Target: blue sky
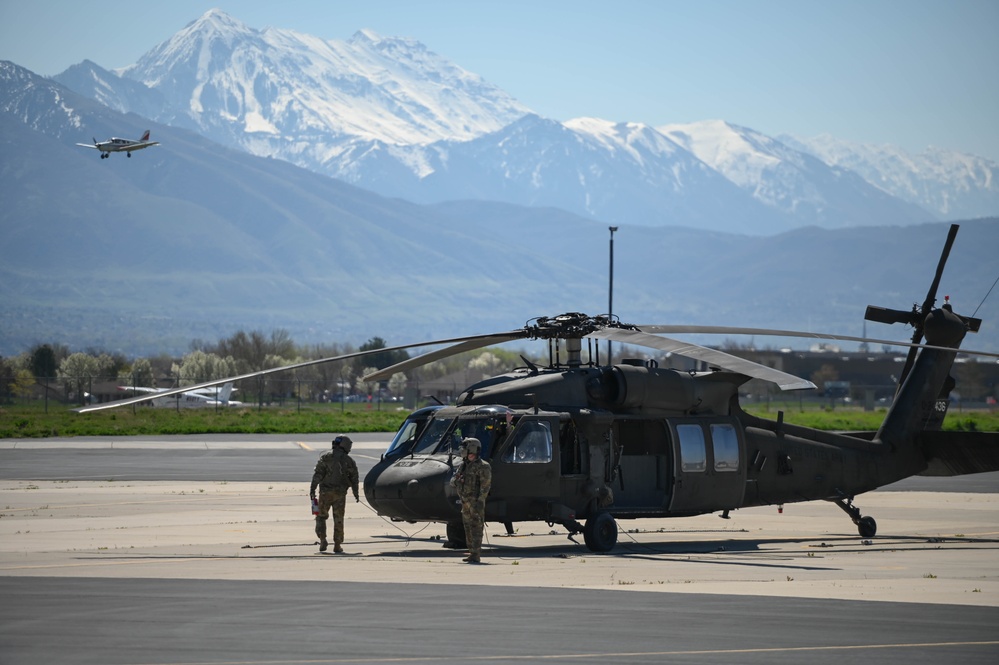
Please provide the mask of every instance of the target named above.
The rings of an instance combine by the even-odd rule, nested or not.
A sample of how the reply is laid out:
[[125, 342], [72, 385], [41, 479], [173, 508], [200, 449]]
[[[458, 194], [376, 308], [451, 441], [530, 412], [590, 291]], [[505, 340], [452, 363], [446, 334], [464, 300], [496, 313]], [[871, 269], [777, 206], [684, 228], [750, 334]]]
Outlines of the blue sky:
[[583, 116], [652, 124], [721, 119], [772, 135], [786, 132], [807, 137], [825, 133], [850, 141], [893, 144], [915, 153], [931, 146], [968, 152], [999, 161], [999, 5], [996, 0], [706, 0], [702, 1], [644, 0], [476, 0], [255, 1], [0, 0], [0, 59], [11, 60], [39, 74], [53, 75], [87, 58], [108, 69], [127, 65], [211, 8], [218, 7], [252, 27], [282, 26], [329, 39], [346, 39], [363, 27], [387, 36], [410, 37], [500, 87], [543, 116], [560, 120]]

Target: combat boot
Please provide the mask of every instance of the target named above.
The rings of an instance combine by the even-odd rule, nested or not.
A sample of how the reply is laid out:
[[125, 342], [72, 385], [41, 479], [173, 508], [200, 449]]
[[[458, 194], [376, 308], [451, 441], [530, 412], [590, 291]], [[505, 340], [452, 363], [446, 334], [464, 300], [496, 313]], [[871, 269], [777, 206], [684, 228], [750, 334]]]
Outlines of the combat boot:
[[476, 564], [480, 563], [480, 555], [472, 553], [474, 554], [469, 554], [469, 556], [462, 560], [465, 562], [472, 564]]
[[326, 551], [328, 546], [328, 542], [326, 538], [324, 536], [320, 541], [320, 545], [319, 550], [320, 552], [324, 552]]
[[334, 553], [343, 553], [343, 549], [340, 544], [335, 544], [334, 549]]

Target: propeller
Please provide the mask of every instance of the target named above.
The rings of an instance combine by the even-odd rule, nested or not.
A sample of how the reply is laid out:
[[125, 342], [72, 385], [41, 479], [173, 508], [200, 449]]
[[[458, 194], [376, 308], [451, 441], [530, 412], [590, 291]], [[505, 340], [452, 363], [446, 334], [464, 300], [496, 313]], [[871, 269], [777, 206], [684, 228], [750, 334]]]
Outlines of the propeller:
[[586, 337], [620, 342], [662, 350], [705, 362], [711, 365], [747, 376], [773, 382], [784, 390], [810, 389], [817, 387], [811, 382], [778, 370], [713, 349], [653, 334], [649, 331], [614, 321], [607, 317], [592, 317], [579, 313], [568, 313], [553, 317], [539, 317], [529, 322], [522, 330], [474, 337], [448, 348], [430, 352], [393, 365], [362, 377], [367, 381], [385, 380], [396, 373], [424, 365], [439, 359], [492, 344], [521, 339], [564, 339], [567, 343], [570, 367], [578, 365], [580, 340]]
[[[890, 324], [897, 323], [904, 323], [913, 327], [912, 341], [898, 383], [900, 389], [911, 369], [924, 335], [924, 324], [927, 316], [932, 310], [936, 302], [937, 292], [944, 268], [959, 228], [959, 224], [951, 224], [931, 285], [921, 306], [914, 304], [911, 310], [898, 310], [868, 305], [865, 315], [866, 320]], [[962, 319], [970, 332], [978, 332], [982, 320], [962, 316]]]

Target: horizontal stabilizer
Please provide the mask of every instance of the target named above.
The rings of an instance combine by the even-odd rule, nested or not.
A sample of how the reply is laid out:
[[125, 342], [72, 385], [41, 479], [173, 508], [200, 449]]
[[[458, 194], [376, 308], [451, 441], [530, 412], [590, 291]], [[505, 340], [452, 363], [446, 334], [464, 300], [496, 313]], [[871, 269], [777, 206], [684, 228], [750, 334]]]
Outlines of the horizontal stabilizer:
[[999, 470], [999, 432], [990, 432], [923, 431], [918, 436], [919, 443], [922, 447], [929, 464], [928, 468], [919, 475], [925, 476], [951, 476], [994, 471]]

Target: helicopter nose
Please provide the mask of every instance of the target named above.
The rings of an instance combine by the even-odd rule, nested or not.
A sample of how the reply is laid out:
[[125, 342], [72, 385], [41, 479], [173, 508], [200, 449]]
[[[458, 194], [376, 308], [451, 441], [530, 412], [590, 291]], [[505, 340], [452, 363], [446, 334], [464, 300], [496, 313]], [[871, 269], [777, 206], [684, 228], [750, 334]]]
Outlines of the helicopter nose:
[[364, 488], [367, 501], [381, 515], [403, 520], [449, 520], [456, 514], [456, 509], [446, 490], [452, 467], [441, 461], [430, 459], [423, 460], [403, 459], [392, 461], [384, 461], [374, 466], [365, 479]]

